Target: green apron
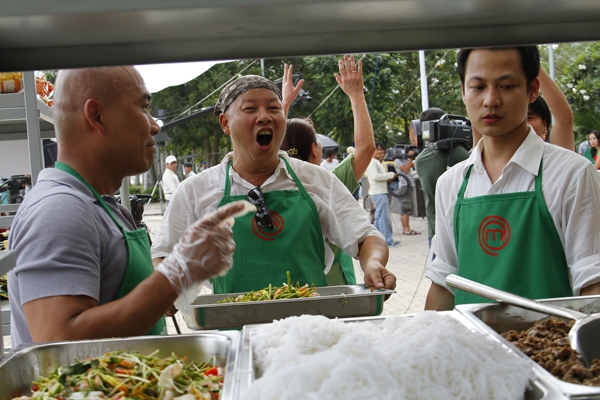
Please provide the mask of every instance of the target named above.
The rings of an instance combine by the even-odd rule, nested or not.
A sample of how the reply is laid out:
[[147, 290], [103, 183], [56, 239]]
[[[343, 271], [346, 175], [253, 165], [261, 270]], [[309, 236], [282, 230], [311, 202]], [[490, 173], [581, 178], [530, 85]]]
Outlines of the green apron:
[[[233, 257], [233, 268], [224, 276], [211, 279], [214, 294], [242, 292], [261, 289], [271, 284], [279, 286], [286, 281], [286, 271], [290, 271], [292, 281], [317, 286], [328, 286], [324, 273], [324, 245], [319, 216], [313, 201], [286, 160], [282, 159], [299, 190], [284, 190], [264, 192], [265, 203], [273, 219], [274, 229], [263, 229], [256, 225], [253, 212], [237, 218], [233, 228], [233, 237], [236, 244], [236, 250]], [[230, 196], [231, 187], [229, 174], [232, 162], [230, 161], [226, 169], [226, 179], [224, 195], [218, 206], [218, 208], [236, 200], [247, 200], [247, 195]]]
[[[573, 296], [565, 253], [556, 229], [545, 202], [541, 188], [542, 178], [542, 161], [535, 179], [535, 191], [487, 195], [470, 198], [463, 198], [472, 168], [471, 165], [459, 191], [454, 213], [454, 230], [458, 261], [457, 275], [509, 292], [533, 299]], [[490, 300], [457, 289], [454, 304], [462, 304], [486, 302]]]
[[356, 284], [356, 280], [355, 275], [353, 259], [339, 247], [330, 242], [327, 238], [326, 243], [330, 248], [334, 255], [334, 260], [330, 269], [326, 276], [327, 281], [329, 286], [342, 285], [352, 285]]
[[[82, 176], [69, 166], [60, 162], [55, 162], [55, 168], [68, 173], [80, 180], [94, 195], [99, 202], [116, 224], [124, 236], [128, 252], [128, 259], [125, 273], [117, 294], [117, 299], [122, 298], [132, 291], [136, 286], [151, 275], [154, 271], [152, 264], [149, 241], [147, 232], [144, 228], [131, 231], [126, 231], [118, 221], [108, 206], [96, 190], [85, 181]], [[150, 330], [146, 335], [159, 335], [166, 329], [166, 323], [164, 315]]]

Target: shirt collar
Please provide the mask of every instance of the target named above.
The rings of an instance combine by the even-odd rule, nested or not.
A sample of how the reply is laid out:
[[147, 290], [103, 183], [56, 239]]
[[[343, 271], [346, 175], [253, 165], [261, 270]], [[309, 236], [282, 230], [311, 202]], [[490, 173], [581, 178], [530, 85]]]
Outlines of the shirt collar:
[[[505, 168], [512, 164], [515, 164], [534, 175], [537, 176], [544, 149], [544, 141], [537, 135], [532, 127], [528, 125], [529, 131], [527, 136], [521, 145], [517, 150]], [[475, 172], [479, 174], [485, 174], [486, 171], [482, 161], [482, 154], [484, 147], [484, 141], [480, 140], [465, 164], [462, 173], [464, 178], [469, 167], [472, 165]]]
[[[293, 178], [287, 169], [284, 162], [280, 158], [277, 166], [273, 174], [263, 183], [262, 187], [263, 187], [276, 180], [282, 170], [287, 175], [288, 179], [293, 180]], [[221, 187], [225, 187], [225, 174], [227, 166], [230, 160], [233, 160], [233, 152], [229, 152], [222, 160], [220, 164], [221, 174], [219, 174], [219, 180]], [[256, 187], [244, 179], [232, 168], [230, 168], [229, 175], [231, 183], [236, 182], [250, 189]], [[286, 151], [278, 150], [278, 156], [286, 159], [290, 164], [290, 159]]]

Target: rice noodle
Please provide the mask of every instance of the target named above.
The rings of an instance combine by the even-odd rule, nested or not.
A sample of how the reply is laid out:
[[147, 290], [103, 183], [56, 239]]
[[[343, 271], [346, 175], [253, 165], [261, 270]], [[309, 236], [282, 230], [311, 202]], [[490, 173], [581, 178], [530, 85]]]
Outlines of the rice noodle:
[[469, 329], [449, 315], [440, 315], [434, 312], [423, 312], [412, 317], [390, 316], [380, 326], [370, 322], [346, 323], [320, 316], [304, 316], [286, 318], [260, 328], [251, 339], [255, 362], [261, 377], [255, 381], [246, 394], [244, 399], [424, 399], [521, 399], [534, 372], [524, 360], [503, 348], [501, 344]]

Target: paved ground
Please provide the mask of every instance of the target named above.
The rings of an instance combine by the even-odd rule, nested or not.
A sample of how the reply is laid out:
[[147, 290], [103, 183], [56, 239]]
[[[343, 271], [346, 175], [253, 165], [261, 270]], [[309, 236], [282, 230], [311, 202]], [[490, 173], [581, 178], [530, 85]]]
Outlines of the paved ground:
[[[414, 236], [402, 235], [402, 231], [399, 214], [392, 214], [394, 238], [402, 243], [398, 246], [390, 249], [390, 255], [388, 267], [397, 277], [397, 283], [396, 292], [384, 303], [383, 315], [408, 314], [417, 313], [423, 310], [425, 298], [430, 282], [423, 274], [428, 251], [427, 236], [427, 223], [425, 219], [410, 217], [411, 228], [423, 234]], [[161, 222], [164, 209], [160, 204], [150, 204], [146, 209], [144, 220], [148, 227], [153, 238]], [[176, 318], [178, 326], [183, 333], [190, 332], [179, 312]], [[362, 283], [362, 271], [355, 260], [355, 268], [358, 283]], [[175, 334], [176, 330], [172, 319], [168, 318], [169, 334]], [[4, 348], [10, 348], [10, 336], [4, 336]]]

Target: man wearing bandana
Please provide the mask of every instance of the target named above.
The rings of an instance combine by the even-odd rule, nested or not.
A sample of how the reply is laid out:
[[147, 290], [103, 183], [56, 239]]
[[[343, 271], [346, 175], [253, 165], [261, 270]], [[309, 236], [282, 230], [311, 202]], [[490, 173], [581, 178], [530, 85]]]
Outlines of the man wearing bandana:
[[226, 276], [211, 280], [214, 293], [227, 293], [257, 290], [271, 284], [278, 285], [286, 279], [286, 271], [290, 271], [293, 281], [316, 286], [327, 286], [324, 270], [323, 236], [327, 237], [350, 255], [358, 259], [365, 274], [364, 282], [372, 287], [394, 289], [396, 277], [385, 268], [389, 254], [387, 246], [380, 234], [369, 222], [364, 212], [345, 187], [334, 175], [320, 167], [291, 158], [279, 149], [285, 135], [286, 123], [280, 91], [274, 83], [262, 77], [251, 75], [238, 78], [221, 92], [215, 111], [222, 129], [232, 139], [234, 151], [226, 155], [219, 164], [183, 182], [172, 199], [152, 247], [152, 255], [156, 262], [169, 255], [185, 229], [206, 214], [233, 201], [244, 199], [257, 205], [257, 213], [238, 218], [233, 228], [236, 247], [233, 266]]

